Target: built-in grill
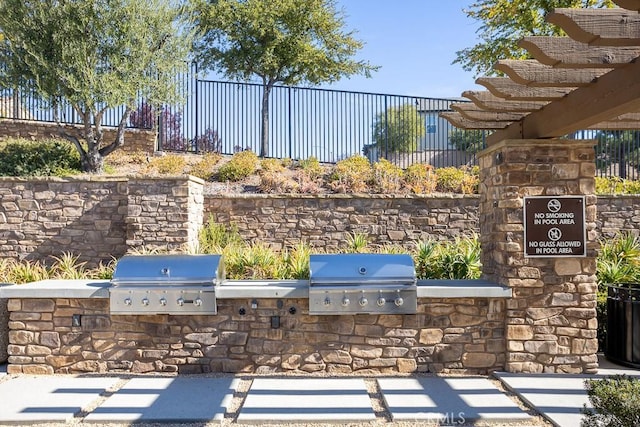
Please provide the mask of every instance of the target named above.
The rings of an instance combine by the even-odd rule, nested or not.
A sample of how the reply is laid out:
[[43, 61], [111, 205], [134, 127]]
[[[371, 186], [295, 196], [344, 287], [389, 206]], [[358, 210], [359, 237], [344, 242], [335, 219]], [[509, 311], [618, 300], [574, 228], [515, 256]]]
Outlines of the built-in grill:
[[181, 315], [216, 314], [217, 310], [215, 291], [215, 285], [224, 279], [224, 268], [221, 255], [126, 255], [118, 261], [112, 278], [110, 290], [110, 310], [112, 314], [177, 314]]
[[417, 310], [417, 291], [415, 267], [411, 256], [399, 254], [320, 254], [310, 256], [309, 313], [313, 315], [328, 314], [414, 314]]

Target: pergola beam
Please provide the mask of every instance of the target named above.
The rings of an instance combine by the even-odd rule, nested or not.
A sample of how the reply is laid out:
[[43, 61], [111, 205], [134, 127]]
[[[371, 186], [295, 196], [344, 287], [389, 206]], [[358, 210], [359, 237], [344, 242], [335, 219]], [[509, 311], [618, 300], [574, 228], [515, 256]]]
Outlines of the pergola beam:
[[640, 17], [638, 13], [619, 8], [611, 9], [599, 9], [597, 16], [589, 9], [559, 8], [546, 15], [546, 21], [562, 28], [573, 40], [593, 46], [632, 46], [640, 44]]
[[639, 11], [640, 11], [640, 0], [613, 0], [619, 7], [630, 10]]
[[461, 95], [469, 99], [480, 108], [488, 111], [505, 112], [530, 112], [538, 110], [549, 103], [545, 101], [510, 101], [497, 97], [489, 92], [487, 91], [465, 91]]
[[591, 46], [571, 39], [567, 37], [534, 36], [524, 38], [517, 44], [528, 51], [540, 63], [554, 67], [565, 68], [584, 68], [621, 67], [631, 62], [640, 55], [640, 47], [636, 46], [611, 47]]
[[592, 83], [600, 76], [610, 71], [613, 68], [592, 68], [586, 69], [554, 68], [550, 66], [542, 64], [535, 60], [499, 60], [493, 68], [504, 73], [512, 80], [516, 83], [532, 87], [577, 87], [586, 86]]
[[499, 122], [505, 122], [503, 121], [511, 122], [519, 120], [527, 114], [523, 112], [519, 113], [511, 112], [501, 112], [489, 111], [481, 109], [476, 105], [472, 103], [455, 103], [450, 105], [451, 109], [461, 114], [465, 118], [469, 120], [483, 120]]
[[481, 77], [475, 80], [477, 84], [484, 86], [494, 95], [500, 98], [515, 101], [550, 101], [560, 99], [576, 87], [549, 88], [545, 87], [543, 88], [526, 86], [513, 82], [511, 79], [502, 77]]
[[560, 100], [550, 103], [543, 108], [528, 115], [518, 122], [514, 122], [507, 128], [495, 133], [489, 138], [488, 143], [492, 143], [506, 139], [527, 139], [561, 137], [577, 130], [588, 128], [617, 116], [630, 112], [640, 111], [640, 61], [636, 61], [622, 68], [616, 69], [599, 78], [597, 84], [586, 87], [578, 88]]

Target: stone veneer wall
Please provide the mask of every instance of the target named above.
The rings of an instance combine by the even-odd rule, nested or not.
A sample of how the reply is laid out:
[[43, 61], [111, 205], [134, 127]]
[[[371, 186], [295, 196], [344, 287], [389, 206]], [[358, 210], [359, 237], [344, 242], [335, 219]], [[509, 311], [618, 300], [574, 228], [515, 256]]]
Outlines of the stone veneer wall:
[[[409, 244], [422, 238], [445, 240], [461, 235], [478, 234], [478, 196], [440, 195], [394, 197], [381, 195], [203, 195], [203, 182], [194, 177], [154, 178], [99, 177], [83, 178], [43, 178], [25, 179], [0, 177], [0, 258], [49, 260], [51, 255], [58, 256], [64, 251], [69, 251], [92, 263], [107, 262], [124, 254], [129, 247], [177, 248], [181, 245], [195, 243], [199, 226], [210, 217], [222, 224], [235, 224], [242, 236], [249, 240], [259, 239], [276, 248], [305, 241], [320, 249], [333, 250], [342, 245], [350, 232], [365, 232], [372, 244]], [[621, 231], [640, 233], [640, 196], [599, 196], [597, 202], [596, 229], [609, 238]]]
[[478, 195], [427, 195], [423, 196], [351, 195], [338, 194], [326, 195], [253, 195], [208, 195], [205, 199], [205, 221], [211, 218], [218, 223], [235, 225], [242, 236], [248, 240], [258, 239], [278, 248], [304, 241], [317, 248], [333, 251], [344, 246], [345, 238], [352, 232], [365, 233], [372, 244], [408, 244], [421, 239], [452, 240], [455, 236], [473, 235], [477, 228]]
[[[176, 372], [185, 374], [209, 372], [238, 372], [255, 373], [294, 372], [309, 373], [313, 372], [374, 374], [402, 372], [485, 373], [504, 368], [505, 356], [504, 326], [506, 301], [502, 299], [476, 298], [420, 299], [417, 315], [369, 315], [309, 316], [307, 299], [259, 299], [257, 309], [252, 309], [250, 300], [218, 300], [218, 314], [207, 316], [172, 316], [168, 315], [126, 316], [110, 315], [108, 299], [10, 299], [9, 363], [7, 372], [37, 374], [95, 372]], [[81, 327], [72, 326], [72, 315], [81, 315]], [[271, 316], [280, 316], [280, 328], [272, 328]], [[242, 307], [247, 314], [239, 314]]]
[[175, 250], [188, 248], [196, 245], [200, 228], [203, 222], [203, 180], [192, 176], [179, 179], [153, 178], [141, 178], [128, 181], [128, 206], [126, 219], [127, 229], [126, 245], [130, 248], [161, 249]]
[[[0, 119], [0, 139], [15, 138], [22, 138], [35, 140], [45, 138], [60, 138], [59, 127], [54, 123], [50, 123], [35, 121], [11, 119]], [[156, 151], [156, 132], [153, 130], [135, 129], [125, 129], [125, 142], [121, 149], [127, 152], [134, 152], [139, 151], [151, 153]], [[104, 139], [109, 142], [115, 140], [116, 129], [109, 127], [103, 127]], [[75, 135], [81, 136], [81, 125], [64, 125], [65, 132]]]
[[[593, 141], [539, 140], [512, 140], [500, 142], [483, 151], [479, 159], [481, 183], [480, 216], [483, 276], [490, 281], [513, 288], [513, 297], [507, 301], [506, 326], [507, 357], [505, 369], [514, 372], [546, 372], [595, 373], [598, 366], [597, 354], [596, 280], [596, 254], [598, 233], [596, 229], [595, 156]], [[572, 257], [525, 258], [524, 251], [523, 196], [540, 196], [585, 195], [586, 257]]]
[[131, 248], [164, 249], [178, 249], [196, 244], [198, 229], [203, 220], [202, 201], [203, 182], [199, 178], [185, 176], [168, 178], [54, 178], [26, 179], [0, 178], [0, 250], [2, 258], [29, 259], [51, 262], [51, 256], [60, 256], [65, 250], [94, 266], [100, 261], [108, 262], [123, 255]]

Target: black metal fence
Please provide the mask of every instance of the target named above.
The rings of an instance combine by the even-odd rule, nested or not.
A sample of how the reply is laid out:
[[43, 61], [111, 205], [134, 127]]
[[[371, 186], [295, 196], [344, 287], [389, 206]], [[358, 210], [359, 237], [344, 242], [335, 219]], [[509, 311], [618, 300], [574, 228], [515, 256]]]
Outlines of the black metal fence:
[[[475, 153], [484, 146], [485, 133], [481, 131], [466, 131], [455, 128], [439, 116], [440, 112], [449, 111], [452, 102], [465, 102], [461, 99], [446, 99], [308, 88], [274, 86], [269, 99], [268, 157], [298, 159], [315, 157], [322, 162], [331, 163], [356, 154], [363, 154], [373, 161], [385, 158], [403, 167], [416, 163], [427, 163], [437, 167], [477, 164]], [[261, 151], [261, 110], [263, 86], [258, 84], [212, 81], [199, 78], [196, 70], [176, 76], [184, 92], [185, 104], [156, 108], [139, 99], [128, 125], [139, 128], [155, 128], [159, 130], [159, 148], [166, 151], [204, 152], [211, 151], [228, 154], [243, 150]], [[632, 179], [640, 179], [640, 131], [602, 131], [591, 130], [575, 132], [567, 138], [596, 139], [597, 171], [598, 176], [616, 176]], [[0, 91], [0, 117], [52, 122], [81, 123], [81, 119], [69, 105], [63, 102], [45, 102], [27, 91], [5, 89]], [[124, 108], [108, 109], [102, 120], [105, 126], [117, 126]]]
[[[315, 157], [322, 162], [333, 162], [357, 154], [364, 154], [373, 161], [383, 157], [403, 166], [417, 162], [427, 162], [437, 167], [453, 165], [475, 164], [475, 154], [467, 150], [459, 150], [450, 139], [456, 129], [437, 115], [441, 112], [450, 110], [450, 104], [459, 100], [430, 98], [306, 88], [274, 86], [269, 96], [269, 142], [266, 152], [268, 157], [299, 159]], [[182, 111], [185, 131], [192, 142], [188, 147], [194, 150], [201, 149], [204, 140], [224, 154], [250, 149], [256, 152], [261, 152], [262, 97], [263, 85], [202, 80], [196, 79], [192, 88], [192, 102], [186, 104]], [[165, 139], [164, 147], [171, 150], [175, 144]]]

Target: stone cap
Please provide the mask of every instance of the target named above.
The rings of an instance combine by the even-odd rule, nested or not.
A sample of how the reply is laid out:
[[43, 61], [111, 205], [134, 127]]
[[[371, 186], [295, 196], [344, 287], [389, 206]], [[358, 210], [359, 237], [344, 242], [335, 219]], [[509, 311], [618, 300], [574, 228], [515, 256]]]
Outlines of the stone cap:
[[[10, 284], [0, 286], [0, 298], [109, 298], [109, 290], [111, 283], [106, 280], [89, 280], [81, 279], [69, 280], [50, 279], [21, 285]], [[263, 298], [308, 298], [308, 280], [227, 280], [216, 287], [216, 297], [220, 299]], [[509, 298], [513, 295], [511, 288], [483, 280], [459, 280], [432, 279], [430, 280], [417, 280], [417, 298]]]

